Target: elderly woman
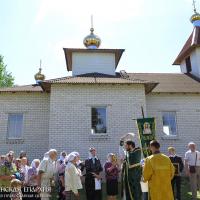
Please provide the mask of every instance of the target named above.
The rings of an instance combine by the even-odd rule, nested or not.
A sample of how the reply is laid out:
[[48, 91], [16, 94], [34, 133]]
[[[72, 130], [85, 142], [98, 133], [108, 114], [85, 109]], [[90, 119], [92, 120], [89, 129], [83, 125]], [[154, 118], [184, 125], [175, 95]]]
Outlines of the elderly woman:
[[120, 170], [119, 168], [119, 164], [118, 164], [116, 155], [112, 153], [110, 153], [107, 158], [107, 162], [106, 162], [104, 167], [106, 176], [106, 185], [108, 200], [116, 200], [116, 196], [118, 195], [118, 179]]
[[72, 152], [68, 157], [68, 162], [65, 171], [65, 186], [66, 196], [66, 200], [76, 200], [80, 199], [80, 197], [79, 190], [83, 188], [82, 185], [80, 177], [82, 176], [81, 173], [80, 169], [77, 168], [76, 164], [79, 158], [74, 154]]
[[41, 189], [41, 200], [49, 200], [50, 195], [53, 183], [55, 177], [56, 169], [56, 165], [57, 151], [54, 149], [50, 149], [45, 155], [39, 166], [38, 179], [38, 185]]
[[24, 200], [26, 199], [29, 200], [39, 200], [39, 194], [35, 191], [37, 191], [36, 189], [38, 185], [38, 180], [37, 182], [38, 176], [38, 169], [40, 162], [40, 160], [38, 159], [34, 159], [31, 164], [31, 166], [28, 170], [27, 175], [27, 184], [28, 194], [27, 198], [24, 198]]
[[60, 157], [57, 161], [57, 174], [58, 190], [59, 196], [58, 200], [65, 200], [65, 197], [63, 193], [64, 191], [64, 176], [66, 163], [65, 162], [67, 154], [65, 151], [63, 151], [60, 153]]

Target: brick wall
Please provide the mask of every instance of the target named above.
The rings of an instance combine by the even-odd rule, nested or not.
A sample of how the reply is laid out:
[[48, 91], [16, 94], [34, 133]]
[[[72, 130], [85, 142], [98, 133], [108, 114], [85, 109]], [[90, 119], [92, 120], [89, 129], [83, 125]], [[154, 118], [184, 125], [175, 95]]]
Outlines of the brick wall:
[[[151, 94], [146, 97], [147, 106], [147, 110], [148, 116], [156, 117], [157, 131], [157, 138], [161, 143], [162, 149], [166, 154], [168, 146], [172, 146], [176, 147], [178, 155], [184, 156], [185, 151], [187, 151], [187, 146], [188, 142], [193, 141], [197, 143], [198, 150], [200, 147], [200, 94]], [[162, 111], [176, 111], [177, 129], [177, 137], [174, 139], [166, 138], [162, 130]]]
[[[157, 137], [162, 146], [162, 151], [166, 152], [168, 146], [176, 146], [178, 154], [183, 156], [187, 148], [188, 141], [195, 141], [200, 149], [200, 95], [196, 94], [151, 94], [146, 96], [146, 103], [145, 100], [144, 87], [141, 85], [53, 85], [51, 94], [41, 93], [0, 93], [0, 154], [3, 154], [10, 150], [14, 150], [18, 154], [21, 149], [27, 151], [31, 159], [37, 157], [41, 158], [43, 154], [50, 148], [55, 148], [59, 151], [64, 150], [68, 152], [75, 150], [81, 152], [82, 158], [86, 158], [88, 154], [88, 148], [92, 146], [96, 147], [103, 162], [105, 161], [107, 153], [111, 152], [118, 153], [118, 147], [119, 139], [124, 133], [133, 132], [137, 133], [136, 122], [131, 119], [141, 117], [141, 106], [143, 106], [149, 117], [156, 117], [157, 131]], [[91, 135], [91, 106], [107, 106], [107, 122], [108, 134], [105, 136], [99, 136]], [[8, 113], [18, 113], [20, 112], [24, 113], [24, 117], [23, 140], [18, 143], [7, 141], [7, 127]], [[177, 124], [178, 136], [174, 139], [166, 138], [162, 130], [162, 111], [175, 111], [177, 116]]]
[[[50, 124], [49, 128], [50, 140], [49, 142], [50, 148], [57, 148], [59, 151], [64, 150], [70, 152], [75, 150], [81, 153], [82, 158], [86, 158], [88, 155], [88, 149], [91, 145], [97, 148], [99, 156], [102, 160], [104, 162], [108, 153], [111, 152], [118, 153], [119, 138], [124, 134], [131, 132], [137, 132], [136, 123], [131, 119], [141, 117], [141, 106], [145, 106], [145, 102], [144, 85], [53, 85], [51, 89], [50, 112]], [[98, 137], [91, 134], [91, 106], [107, 106], [107, 121], [108, 135], [106, 136]]]
[[[0, 154], [5, 154], [10, 150], [14, 150], [18, 154], [22, 150], [26, 150], [30, 157], [30, 161], [33, 158], [41, 158], [43, 154], [48, 148], [48, 141], [49, 119], [49, 94], [43, 93], [1, 93], [0, 96]], [[24, 120], [22, 141], [11, 140], [7, 140], [7, 131], [8, 113], [24, 113]]]

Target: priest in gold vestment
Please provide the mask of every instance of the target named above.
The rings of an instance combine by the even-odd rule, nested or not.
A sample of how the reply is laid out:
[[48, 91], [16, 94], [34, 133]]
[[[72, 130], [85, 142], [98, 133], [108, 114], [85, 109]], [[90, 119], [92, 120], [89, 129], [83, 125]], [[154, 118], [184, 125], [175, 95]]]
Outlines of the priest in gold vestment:
[[145, 159], [145, 163], [143, 169], [143, 174], [144, 182], [148, 181], [149, 187], [149, 199], [152, 200], [174, 200], [172, 188], [171, 183], [172, 178], [173, 180], [174, 174], [174, 167], [170, 160], [167, 156], [159, 152], [160, 144], [156, 141], [151, 141], [150, 146], [151, 150], [153, 154]]

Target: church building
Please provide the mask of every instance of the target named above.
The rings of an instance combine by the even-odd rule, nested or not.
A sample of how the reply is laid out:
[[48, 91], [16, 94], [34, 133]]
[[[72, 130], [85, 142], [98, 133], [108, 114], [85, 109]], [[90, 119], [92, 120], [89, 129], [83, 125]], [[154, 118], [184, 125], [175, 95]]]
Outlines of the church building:
[[105, 161], [106, 157], [109, 152], [118, 153], [119, 141], [124, 134], [132, 132], [137, 135], [138, 131], [135, 119], [142, 118], [141, 106], [143, 108], [145, 117], [155, 117], [156, 121], [156, 139], [159, 140], [162, 146], [162, 151], [166, 152], [168, 146], [173, 146], [177, 148], [177, 153], [183, 156], [187, 148], [187, 143], [193, 141], [200, 145], [200, 15], [196, 11], [191, 18], [194, 28], [191, 34], [173, 64], [180, 66], [180, 73], [138, 73], [122, 71], [118, 72], [117, 69], [120, 59], [124, 52], [124, 49], [99, 49], [101, 42], [100, 38], [94, 34], [94, 28], [90, 29], [91, 33], [84, 39], [84, 44], [86, 48], [63, 48], [66, 61], [66, 70], [72, 72], [72, 76], [65, 77], [46, 80], [40, 69], [38, 73], [35, 75], [36, 83], [29, 85], [0, 89], [0, 154], [4, 154], [10, 150], [14, 150], [17, 154], [22, 150], [26, 151], [30, 158], [42, 158], [44, 153], [50, 148], [54, 148], [60, 151], [64, 150], [68, 152], [75, 151], [79, 151], [83, 159], [88, 156], [88, 149], [92, 146], [96, 148], [100, 158]]

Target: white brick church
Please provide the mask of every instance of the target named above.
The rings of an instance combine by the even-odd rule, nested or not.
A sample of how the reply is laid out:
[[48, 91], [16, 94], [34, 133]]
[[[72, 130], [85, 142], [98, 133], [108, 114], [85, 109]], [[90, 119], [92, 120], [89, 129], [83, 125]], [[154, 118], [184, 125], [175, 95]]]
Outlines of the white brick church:
[[14, 150], [17, 153], [24, 149], [31, 158], [41, 158], [46, 151], [50, 148], [54, 148], [60, 151], [65, 150], [68, 152], [75, 150], [80, 152], [83, 158], [87, 157], [88, 148], [92, 146], [96, 147], [100, 158], [105, 161], [107, 153], [112, 152], [117, 153], [120, 137], [126, 133], [132, 132], [138, 133], [136, 123], [133, 119], [142, 118], [141, 108], [143, 106], [145, 117], [156, 117], [156, 137], [161, 142], [163, 151], [166, 152], [168, 145], [176, 146], [178, 154], [183, 155], [186, 150], [188, 141], [195, 141], [200, 146], [200, 29], [200, 16], [196, 11], [191, 20], [194, 25], [194, 29], [174, 63], [174, 65], [180, 65], [181, 73], [177, 74], [145, 73], [126, 73], [125, 71], [117, 72], [117, 67], [124, 50], [122, 49], [102, 49], [98, 48], [100, 44], [100, 38], [93, 33], [94, 29], [91, 27], [91, 33], [84, 39], [85, 49], [64, 48], [64, 53], [68, 71], [72, 71], [72, 76], [49, 80], [45, 80], [41, 72], [35, 75], [37, 84], [0, 89], [0, 154], [4, 154], [10, 150]]

